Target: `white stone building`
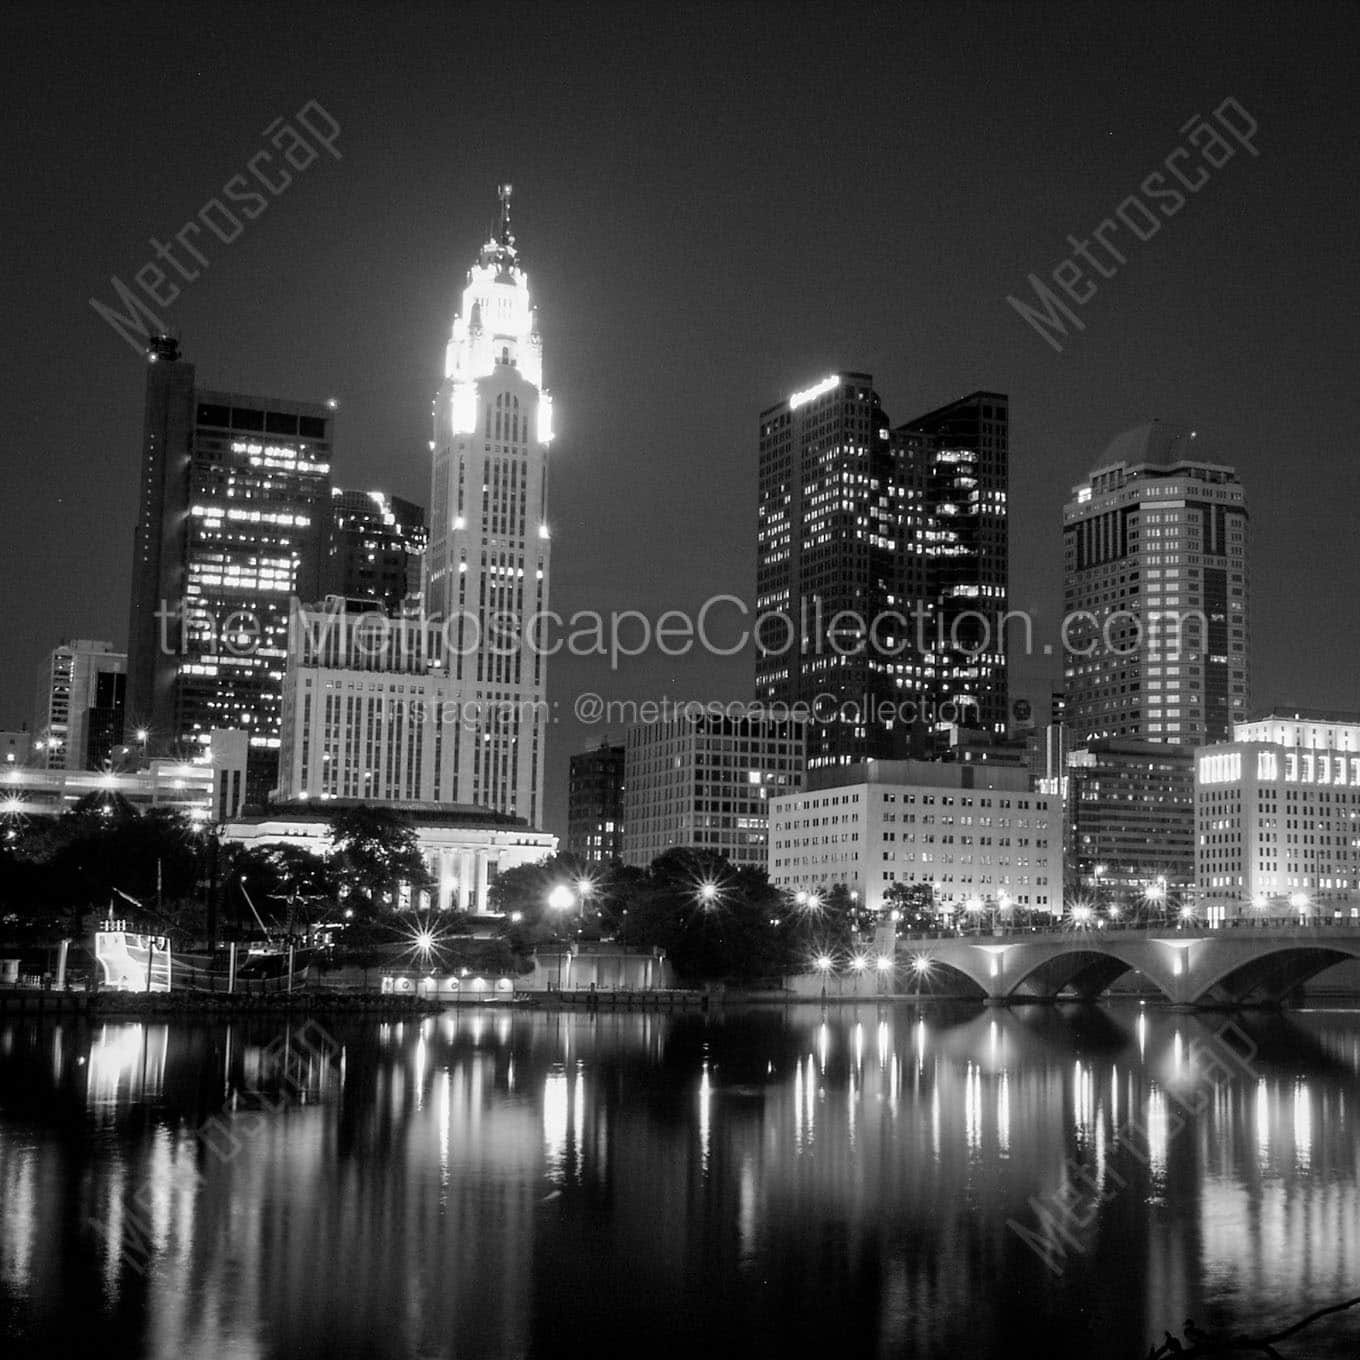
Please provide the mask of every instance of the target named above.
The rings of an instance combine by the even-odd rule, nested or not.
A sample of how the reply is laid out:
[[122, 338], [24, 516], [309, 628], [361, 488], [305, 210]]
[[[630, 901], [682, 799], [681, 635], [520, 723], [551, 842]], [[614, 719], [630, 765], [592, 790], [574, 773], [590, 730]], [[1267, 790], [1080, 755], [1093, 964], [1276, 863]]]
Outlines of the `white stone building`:
[[897, 883], [933, 885], [936, 907], [980, 906], [1060, 913], [1063, 908], [1061, 798], [1031, 792], [1026, 770], [1000, 766], [914, 761], [872, 761], [837, 772], [837, 784], [814, 787], [770, 800], [769, 873], [773, 884], [792, 892], [819, 892], [844, 884], [872, 910], [882, 908], [885, 893]]

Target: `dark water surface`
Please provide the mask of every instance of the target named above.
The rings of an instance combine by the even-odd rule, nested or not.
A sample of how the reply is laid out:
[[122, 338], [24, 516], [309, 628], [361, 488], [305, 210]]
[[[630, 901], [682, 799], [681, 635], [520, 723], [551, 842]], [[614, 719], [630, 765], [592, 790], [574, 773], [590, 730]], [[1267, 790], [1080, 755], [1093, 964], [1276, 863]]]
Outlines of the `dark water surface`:
[[[1167, 1327], [1271, 1327], [1360, 1291], [1360, 1015], [1333, 1011], [1236, 1020], [1231, 1042], [1213, 1036], [1229, 1021], [1146, 1009], [913, 1010], [869, 1005], [823, 1015], [814, 1007], [684, 1017], [459, 1010], [421, 1023], [170, 1025], [0, 1018], [0, 1353], [14, 1356], [195, 1357], [665, 1355], [1142, 1356]], [[1283, 1353], [1311, 1359], [1360, 1353], [1360, 1317], [1309, 1330]], [[1054, 1207], [1065, 1180], [1073, 1188], [1045, 1261], [1007, 1223], [1039, 1230], [1031, 1200]]]

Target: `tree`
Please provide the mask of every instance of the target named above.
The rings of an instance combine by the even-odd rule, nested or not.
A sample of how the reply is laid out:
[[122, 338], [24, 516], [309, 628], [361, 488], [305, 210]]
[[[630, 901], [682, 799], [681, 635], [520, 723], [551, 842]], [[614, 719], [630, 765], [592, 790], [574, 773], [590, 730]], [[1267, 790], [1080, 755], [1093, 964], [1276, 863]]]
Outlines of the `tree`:
[[260, 913], [280, 921], [287, 933], [295, 933], [311, 923], [317, 914], [315, 906], [318, 902], [333, 902], [337, 895], [339, 881], [334, 863], [300, 845], [281, 843], [246, 847], [236, 851], [226, 883], [227, 899], [232, 900], [238, 894], [244, 904], [248, 893], [249, 900]]
[[397, 811], [380, 806], [362, 805], [340, 810], [331, 820], [330, 829], [334, 852], [334, 865], [347, 905], [372, 914], [393, 908], [403, 886], [413, 892], [430, 889], [434, 883], [426, 868], [417, 837], [408, 820]]
[[896, 882], [889, 887], [884, 895], [885, 909], [899, 911], [902, 925], [909, 931], [927, 930], [935, 924], [936, 914], [933, 885], [928, 882]]

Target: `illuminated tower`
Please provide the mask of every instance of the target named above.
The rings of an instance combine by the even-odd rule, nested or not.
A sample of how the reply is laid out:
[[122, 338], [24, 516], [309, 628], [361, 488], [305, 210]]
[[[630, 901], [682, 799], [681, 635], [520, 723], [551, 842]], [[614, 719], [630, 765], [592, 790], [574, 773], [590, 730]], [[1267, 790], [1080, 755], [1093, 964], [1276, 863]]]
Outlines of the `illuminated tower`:
[[463, 718], [448, 730], [444, 759], [452, 761], [455, 802], [482, 805], [541, 824], [545, 733], [546, 659], [525, 634], [531, 620], [547, 608], [549, 543], [546, 509], [547, 453], [552, 434], [550, 397], [542, 386], [542, 348], [528, 286], [510, 226], [510, 185], [501, 186], [499, 225], [470, 270], [445, 355], [444, 379], [435, 402], [429, 548], [426, 557], [425, 600], [427, 613], [444, 621], [449, 641], [449, 674], [456, 682]]

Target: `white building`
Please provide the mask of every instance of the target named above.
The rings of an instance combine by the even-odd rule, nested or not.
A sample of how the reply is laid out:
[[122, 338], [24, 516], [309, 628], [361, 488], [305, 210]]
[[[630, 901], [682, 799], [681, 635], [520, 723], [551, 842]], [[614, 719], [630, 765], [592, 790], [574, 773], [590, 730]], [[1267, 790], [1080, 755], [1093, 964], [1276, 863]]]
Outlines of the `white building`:
[[[521, 821], [474, 808], [409, 805], [400, 808], [415, 833], [426, 865], [436, 885], [432, 892], [400, 904], [419, 908], [458, 909], [484, 915], [487, 910], [489, 885], [501, 871], [537, 862], [555, 851], [558, 839], [552, 834], [531, 829]], [[222, 842], [245, 846], [296, 845], [324, 857], [332, 852], [329, 819], [342, 804], [312, 807], [296, 805], [273, 807], [267, 814], [237, 818], [222, 829]]]
[[498, 717], [456, 727], [448, 734], [456, 800], [542, 823], [546, 720], [546, 656], [529, 643], [530, 621], [548, 609], [549, 545], [546, 499], [548, 447], [552, 437], [552, 401], [543, 386], [541, 338], [510, 226], [510, 185], [502, 186], [500, 225], [470, 271], [445, 355], [444, 379], [435, 402], [429, 535], [424, 582], [425, 609], [450, 625], [449, 672], [456, 704], [490, 703]]
[[770, 799], [769, 874], [774, 884], [790, 891], [824, 891], [841, 884], [858, 893], [870, 910], [882, 908], [885, 893], [897, 884], [931, 883], [937, 907], [957, 907], [970, 903], [1057, 913], [1062, 912], [1062, 799], [1031, 792], [1026, 770], [1001, 766], [912, 761], [872, 761], [837, 772], [837, 784]]
[[1200, 749], [1196, 754], [1195, 789], [1196, 877], [1200, 904], [1210, 918], [1257, 913], [1276, 916], [1335, 915], [1360, 916], [1360, 717], [1296, 712], [1276, 713], [1234, 726], [1232, 742]]
[[466, 713], [460, 706], [463, 688], [446, 674], [442, 630], [424, 619], [391, 618], [379, 610], [351, 612], [334, 596], [319, 609], [294, 608], [290, 623], [282, 712], [278, 797], [281, 801], [339, 798], [457, 804], [457, 736], [465, 720], [476, 726], [488, 711], [489, 701]]
[[695, 848], [721, 853], [733, 863], [763, 866], [767, 864], [768, 810], [773, 799], [802, 785], [806, 746], [805, 726], [802, 722], [729, 717], [707, 713], [632, 727], [626, 737], [624, 780], [624, 862], [644, 867], [670, 848]]

